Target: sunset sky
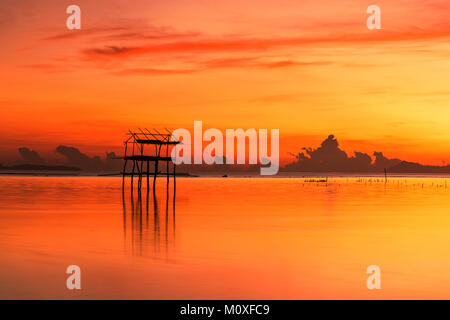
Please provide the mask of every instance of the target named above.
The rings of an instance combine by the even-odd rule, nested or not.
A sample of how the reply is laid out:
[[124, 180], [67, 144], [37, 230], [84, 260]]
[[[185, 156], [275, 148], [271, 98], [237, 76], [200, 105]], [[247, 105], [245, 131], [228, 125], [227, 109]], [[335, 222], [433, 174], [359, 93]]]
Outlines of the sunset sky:
[[[280, 157], [285, 161], [292, 159], [287, 152], [298, 152], [303, 147], [315, 147], [330, 134], [334, 134], [349, 154], [356, 150], [366, 152], [383, 151], [386, 156], [437, 165], [450, 161], [450, 5], [449, 1], [401, 0], [382, 1], [286, 0], [144, 0], [133, 1], [101, 0], [70, 1], [26, 0], [1, 0], [0, 5], [1, 122], [0, 131], [0, 163], [19, 158], [17, 147], [29, 147], [48, 159], [56, 156], [53, 150], [60, 144], [76, 147], [90, 155], [103, 155], [107, 151], [121, 152], [123, 138], [129, 128], [146, 127], [193, 128], [193, 120], [202, 120], [205, 128], [280, 128]], [[81, 6], [82, 30], [68, 30], [66, 9], [71, 3]], [[367, 6], [375, 4], [381, 8], [381, 30], [367, 30]]]

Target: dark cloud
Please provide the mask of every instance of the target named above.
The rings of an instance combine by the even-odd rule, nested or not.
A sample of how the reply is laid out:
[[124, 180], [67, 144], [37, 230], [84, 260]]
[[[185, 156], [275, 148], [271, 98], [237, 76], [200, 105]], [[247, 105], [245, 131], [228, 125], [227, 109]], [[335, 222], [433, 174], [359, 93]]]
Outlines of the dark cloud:
[[131, 57], [131, 56], [176, 53], [219, 52], [260, 52], [266, 50], [282, 47], [297, 47], [306, 45], [323, 44], [332, 44], [388, 42], [424, 40], [437, 39], [444, 38], [447, 34], [443, 31], [448, 31], [449, 27], [447, 25], [444, 30], [436, 32], [432, 30], [412, 33], [408, 32], [384, 32], [375, 34], [371, 33], [351, 34], [342, 34], [330, 36], [318, 37], [283, 37], [261, 38], [250, 38], [243, 35], [235, 36], [209, 38], [203, 37], [196, 37], [196, 33], [192, 39], [182, 39], [179, 41], [170, 41], [163, 43], [154, 43], [153, 41], [133, 47], [125, 47], [120, 50], [111, 49], [119, 47], [103, 46], [86, 49], [84, 52], [87, 56]]
[[126, 52], [134, 50], [136, 48], [130, 47], [125, 47], [111, 46], [107, 46], [102, 48], [97, 48], [85, 50], [85, 53], [89, 55], [101, 55], [110, 56], [126, 53]]
[[103, 164], [103, 169], [107, 171], [122, 171], [123, 161], [119, 159], [115, 152], [108, 152], [107, 151], [105, 160]]
[[23, 160], [30, 164], [40, 164], [44, 163], [44, 159], [35, 151], [25, 147], [22, 147], [18, 149], [18, 151], [21, 156]]
[[76, 32], [66, 32], [55, 34], [44, 38], [41, 40], [50, 41], [56, 41], [63, 40], [74, 39], [93, 36], [111, 33], [115, 34], [116, 32], [121, 33], [126, 31], [128, 29], [125, 27], [113, 27], [109, 27], [99, 28], [91, 28], [87, 29], [83, 28], [83, 29]]
[[375, 161], [373, 166], [374, 166], [375, 169], [380, 170], [384, 170], [384, 168], [389, 168], [393, 167], [401, 162], [401, 160], [399, 159], [389, 159], [384, 156], [382, 152], [374, 152]]
[[66, 157], [70, 165], [78, 167], [84, 170], [88, 170], [97, 171], [101, 170], [103, 165], [100, 157], [96, 156], [92, 158], [81, 152], [76, 148], [72, 147], [62, 146], [62, 145], [57, 147], [55, 151], [60, 154]]
[[106, 152], [106, 156], [103, 162], [99, 156], [90, 157], [80, 151], [77, 148], [64, 146], [60, 146], [56, 148], [56, 152], [66, 157], [69, 165], [75, 166], [87, 171], [94, 171], [98, 172], [103, 171], [113, 171], [118, 172], [122, 170], [123, 163], [114, 152]]
[[375, 162], [372, 164], [372, 159], [368, 154], [360, 152], [354, 152], [354, 156], [349, 157], [346, 152], [340, 149], [338, 141], [333, 135], [329, 135], [327, 139], [325, 139], [317, 149], [307, 148], [303, 148], [304, 152], [301, 152], [296, 155], [297, 161], [294, 162], [284, 167], [284, 170], [289, 171], [318, 172], [367, 172], [384, 171], [384, 168], [391, 168], [401, 161], [397, 159], [389, 159], [383, 156], [382, 152], [374, 152]]
[[[67, 159], [65, 168], [79, 168], [80, 170], [92, 172], [121, 172], [123, 165], [123, 161], [113, 152], [106, 152], [105, 158], [97, 156], [90, 157], [74, 147], [60, 145], [55, 150], [55, 152], [63, 156]], [[61, 163], [55, 159], [48, 159], [46, 160], [41, 157], [38, 152], [25, 147], [22, 147], [17, 149], [21, 157], [21, 160], [14, 159], [12, 163], [17, 166], [27, 166], [30, 168], [46, 167], [47, 168], [58, 166], [62, 168]]]

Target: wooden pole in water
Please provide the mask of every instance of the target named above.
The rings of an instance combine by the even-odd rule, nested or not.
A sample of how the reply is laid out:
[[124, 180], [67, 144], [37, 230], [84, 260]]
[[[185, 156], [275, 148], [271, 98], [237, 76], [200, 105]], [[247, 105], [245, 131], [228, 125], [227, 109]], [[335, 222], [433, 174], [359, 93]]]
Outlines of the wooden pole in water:
[[150, 171], [149, 164], [149, 160], [147, 160], [147, 174], [146, 172], [147, 176], [147, 194], [149, 190], [149, 169]]
[[136, 164], [138, 183], [138, 191], [141, 187], [141, 176], [140, 165], [138, 160], [136, 160]]
[[[133, 186], [134, 178], [135, 162], [134, 158], [133, 161], [132, 159], [133, 163], [131, 175], [131, 192], [133, 192], [133, 190], [134, 184]], [[135, 142], [133, 139], [132, 156], [134, 156], [135, 150]], [[134, 140], [134, 135], [133, 138]]]
[[156, 180], [158, 172], [158, 159], [160, 155], [161, 148], [161, 144], [158, 149], [156, 161], [155, 159], [155, 169], [154, 174], [153, 187], [153, 191], [155, 195]]
[[133, 192], [133, 182], [134, 176], [135, 164], [135, 160], [133, 160], [133, 163], [131, 175], [131, 192]]
[[[175, 150], [173, 150], [174, 155], [174, 159], [172, 159], [173, 163], [173, 173], [174, 191], [174, 196], [173, 201], [174, 199], [174, 204], [175, 206], [175, 198], [176, 180], [176, 163], [175, 165], [176, 159], [176, 150], [177, 144], [174, 145]], [[173, 136], [171, 132], [166, 128], [164, 129], [168, 132], [167, 139], [168, 143]], [[175, 211], [175, 207], [174, 206], [174, 211]], [[176, 140], [175, 137], [174, 140]], [[167, 164], [169, 165], [168, 162]]]
[[385, 183], [387, 183], [387, 170], [388, 169], [384, 168], [385, 178]]
[[[138, 162], [139, 168], [139, 187], [141, 190], [142, 185], [143, 169], [143, 165], [144, 161], [140, 160], [142, 161]], [[141, 156], [143, 156], [144, 146], [145, 145], [141, 144]]]
[[[173, 164], [173, 176], [174, 192], [174, 204], [175, 202], [175, 198], [176, 182], [176, 162], [175, 164], [176, 160], [176, 152], [175, 150], [175, 154], [174, 159], [175, 157]], [[176, 149], [176, 144], [175, 147]]]
[[125, 179], [126, 169], [127, 161], [126, 157], [127, 153], [127, 146], [128, 142], [125, 142], [125, 150], [124, 157], [125, 159], [123, 169], [123, 191], [125, 187]]
[[[169, 160], [167, 160], [166, 170], [167, 180], [167, 190], [168, 192], [169, 184]], [[168, 152], [169, 146], [167, 143], [166, 150], [166, 157], [168, 157]]]

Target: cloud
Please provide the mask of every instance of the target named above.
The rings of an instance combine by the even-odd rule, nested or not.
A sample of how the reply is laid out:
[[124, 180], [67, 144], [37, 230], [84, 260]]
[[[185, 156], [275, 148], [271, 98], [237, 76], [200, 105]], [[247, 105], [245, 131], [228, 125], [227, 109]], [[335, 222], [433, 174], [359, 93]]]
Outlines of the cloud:
[[35, 151], [25, 147], [22, 147], [18, 149], [18, 151], [21, 156], [23, 160], [30, 164], [40, 164], [44, 163], [44, 159]]
[[113, 171], [118, 172], [122, 169], [123, 163], [114, 152], [106, 152], [106, 155], [103, 161], [99, 156], [90, 157], [82, 152], [77, 148], [60, 145], [54, 150], [58, 153], [62, 155], [66, 158], [69, 165], [74, 166], [86, 171], [93, 171], [97, 172], [106, 171]]
[[183, 74], [187, 74], [196, 72], [201, 70], [191, 69], [165, 69], [145, 68], [135, 68], [131, 69], [126, 69], [118, 72], [114, 72], [114, 74], [119, 75], [162, 75]]
[[194, 38], [200, 36], [201, 32], [183, 31], [178, 31], [171, 27], [167, 26], [155, 26], [144, 24], [138, 21], [134, 21], [126, 23], [120, 22], [120, 26], [106, 26], [94, 28], [84, 28], [80, 31], [68, 33], [67, 32], [55, 34], [44, 38], [41, 40], [50, 41], [69, 40], [73, 39], [86, 38], [97, 41], [132, 40], [152, 40], [163, 41], [176, 40], [188, 38]]
[[234, 67], [239, 68], [243, 67], [258, 68], [267, 68], [267, 69], [288, 67], [295, 66], [311, 66], [328, 65], [334, 63], [329, 61], [299, 61], [282, 59], [278, 60], [268, 60], [263, 58], [251, 57], [242, 57], [236, 58], [215, 59], [199, 63], [206, 68], [229, 68]]
[[194, 64], [189, 68], [171, 69], [143, 68], [136, 68], [126, 69], [113, 73], [117, 75], [162, 75], [183, 74], [187, 74], [205, 71], [210, 69], [231, 68], [245, 68], [266, 69], [270, 69], [303, 66], [315, 66], [332, 64], [332, 62], [324, 61], [300, 62], [291, 60], [265, 61], [257, 58], [247, 57], [245, 58], [215, 59], [201, 62]]
[[121, 50], [113, 50], [108, 46], [85, 49], [82, 53], [93, 59], [107, 56], [111, 58], [121, 58], [142, 55], [195, 52], [195, 53], [204, 52], [221, 52], [256, 51], [266, 50], [274, 47], [281, 46], [294, 45], [298, 43], [306, 41], [305, 39], [293, 38], [282, 39], [277, 38], [259, 39], [236, 39], [230, 38], [224, 39], [220, 38], [218, 39], [199, 39], [195, 41], [180, 41], [158, 44], [150, 44], [138, 46], [122, 47]]
[[375, 160], [373, 167], [381, 171], [385, 169], [383, 168], [390, 168], [400, 163], [402, 161], [399, 159], [389, 159], [384, 156], [382, 152], [374, 152]]
[[91, 49], [86, 52], [93, 55], [113, 56], [128, 52], [136, 49], [136, 47], [127, 47], [109, 46], [105, 46], [107, 47]]
[[383, 156], [382, 152], [374, 152], [375, 162], [372, 164], [372, 158], [366, 153], [358, 152], [354, 152], [354, 156], [349, 157], [346, 152], [340, 149], [338, 141], [333, 135], [329, 135], [328, 138], [323, 141], [319, 147], [315, 149], [309, 148], [303, 148], [304, 152], [299, 152], [296, 156], [297, 161], [294, 162], [285, 166], [283, 170], [290, 171], [319, 172], [369, 172], [376, 171], [383, 172], [384, 168], [391, 168], [397, 164], [402, 160], [394, 159], [389, 159]]
[[375, 33], [366, 32], [358, 34], [345, 34], [330, 36], [306, 37], [279, 37], [257, 38], [248, 38], [243, 36], [215, 37], [211, 38], [199, 37], [190, 40], [174, 41], [163, 43], [149, 43], [142, 45], [121, 47], [107, 46], [90, 48], [83, 50], [84, 54], [93, 59], [107, 56], [111, 58], [122, 58], [134, 56], [172, 53], [231, 52], [260, 52], [280, 47], [298, 47], [313, 44], [347, 44], [381, 42], [412, 41], [436, 39], [448, 37], [450, 27], [446, 27], [438, 30], [422, 30], [418, 29], [413, 32], [382, 31]]
[[107, 171], [119, 171], [122, 169], [123, 163], [114, 152], [108, 152], [107, 151], [105, 160], [103, 164], [103, 169]]
[[69, 164], [80, 168], [84, 170], [92, 170], [96, 171], [102, 169], [102, 162], [99, 156], [92, 157], [92, 158], [81, 152], [76, 148], [61, 145], [56, 148], [56, 152], [66, 157]]

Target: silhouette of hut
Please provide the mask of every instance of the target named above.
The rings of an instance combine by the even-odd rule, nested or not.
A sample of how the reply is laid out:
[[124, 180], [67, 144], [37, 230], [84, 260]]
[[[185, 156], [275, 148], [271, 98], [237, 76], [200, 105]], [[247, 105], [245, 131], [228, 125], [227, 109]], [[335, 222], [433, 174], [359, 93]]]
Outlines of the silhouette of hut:
[[[149, 189], [150, 185], [149, 178], [153, 175], [153, 192], [155, 192], [156, 182], [158, 175], [167, 176], [167, 189], [169, 186], [169, 176], [173, 176], [174, 190], [176, 186], [176, 165], [169, 156], [171, 147], [175, 147], [179, 143], [168, 129], [165, 129], [167, 133], [160, 133], [157, 129], [150, 130], [145, 128], [141, 130], [139, 127], [138, 131], [133, 132], [129, 130], [128, 136], [124, 143], [124, 156], [120, 158], [124, 159], [123, 173], [123, 190], [125, 187], [125, 177], [131, 176], [131, 187], [133, 190], [133, 182], [135, 175], [138, 179], [138, 188], [142, 188], [142, 183], [143, 177], [147, 176], [147, 192]], [[166, 164], [166, 172], [159, 172], [161, 162]], [[129, 161], [131, 164], [131, 170], [127, 169]], [[170, 172], [170, 162], [172, 162], [172, 172]], [[151, 172], [151, 164], [153, 164], [153, 172]]]

